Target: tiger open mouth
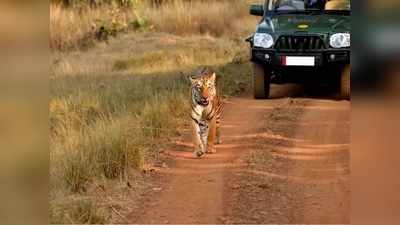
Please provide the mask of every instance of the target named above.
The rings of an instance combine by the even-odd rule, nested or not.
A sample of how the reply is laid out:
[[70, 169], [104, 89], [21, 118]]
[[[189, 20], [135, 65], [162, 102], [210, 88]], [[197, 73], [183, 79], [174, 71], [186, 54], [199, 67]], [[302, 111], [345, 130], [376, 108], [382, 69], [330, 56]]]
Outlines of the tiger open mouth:
[[204, 106], [208, 106], [209, 104], [209, 100], [205, 98], [202, 98], [199, 103], [200, 104]]

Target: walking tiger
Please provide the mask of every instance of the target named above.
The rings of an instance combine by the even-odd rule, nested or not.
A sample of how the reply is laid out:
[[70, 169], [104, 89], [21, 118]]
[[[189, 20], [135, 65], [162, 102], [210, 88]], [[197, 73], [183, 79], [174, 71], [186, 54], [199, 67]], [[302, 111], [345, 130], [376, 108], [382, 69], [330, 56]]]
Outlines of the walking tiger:
[[201, 157], [206, 153], [212, 154], [216, 152], [215, 144], [221, 144], [220, 123], [222, 108], [222, 104], [219, 93], [219, 90], [217, 86], [217, 75], [206, 68], [204, 68], [196, 75], [190, 77], [191, 84], [190, 101], [191, 107], [192, 131], [194, 146], [194, 151], [195, 157]]

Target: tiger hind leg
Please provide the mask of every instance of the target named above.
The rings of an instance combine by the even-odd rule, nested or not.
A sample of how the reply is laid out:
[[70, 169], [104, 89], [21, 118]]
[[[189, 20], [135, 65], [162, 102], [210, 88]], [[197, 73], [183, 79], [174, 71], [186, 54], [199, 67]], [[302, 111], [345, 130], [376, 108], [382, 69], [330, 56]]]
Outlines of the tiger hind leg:
[[221, 135], [220, 127], [221, 113], [218, 113], [216, 120], [216, 133], [215, 144], [222, 144]]

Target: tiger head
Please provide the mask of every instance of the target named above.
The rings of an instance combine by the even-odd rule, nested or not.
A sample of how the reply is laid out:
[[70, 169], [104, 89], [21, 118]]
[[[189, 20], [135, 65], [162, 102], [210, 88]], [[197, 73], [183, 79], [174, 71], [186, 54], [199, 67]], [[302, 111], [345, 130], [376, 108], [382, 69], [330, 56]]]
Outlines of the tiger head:
[[208, 74], [204, 74], [200, 76], [194, 77], [190, 77], [191, 82], [191, 86], [192, 100], [196, 103], [203, 106], [208, 106], [216, 96], [216, 75], [215, 73], [212, 73]]

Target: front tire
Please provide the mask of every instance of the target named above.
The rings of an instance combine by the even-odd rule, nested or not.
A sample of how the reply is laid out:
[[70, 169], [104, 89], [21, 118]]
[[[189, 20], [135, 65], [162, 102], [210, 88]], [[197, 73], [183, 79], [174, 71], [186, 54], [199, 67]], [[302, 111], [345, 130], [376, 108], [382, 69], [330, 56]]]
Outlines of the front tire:
[[351, 68], [350, 64], [348, 64], [342, 69], [341, 73], [340, 86], [340, 95], [342, 99], [350, 99], [351, 91], [351, 87], [350, 83], [351, 77]]
[[253, 71], [253, 84], [254, 98], [257, 99], [268, 99], [270, 95], [270, 77], [271, 79], [270, 73], [268, 73], [264, 66], [254, 63], [252, 63]]

